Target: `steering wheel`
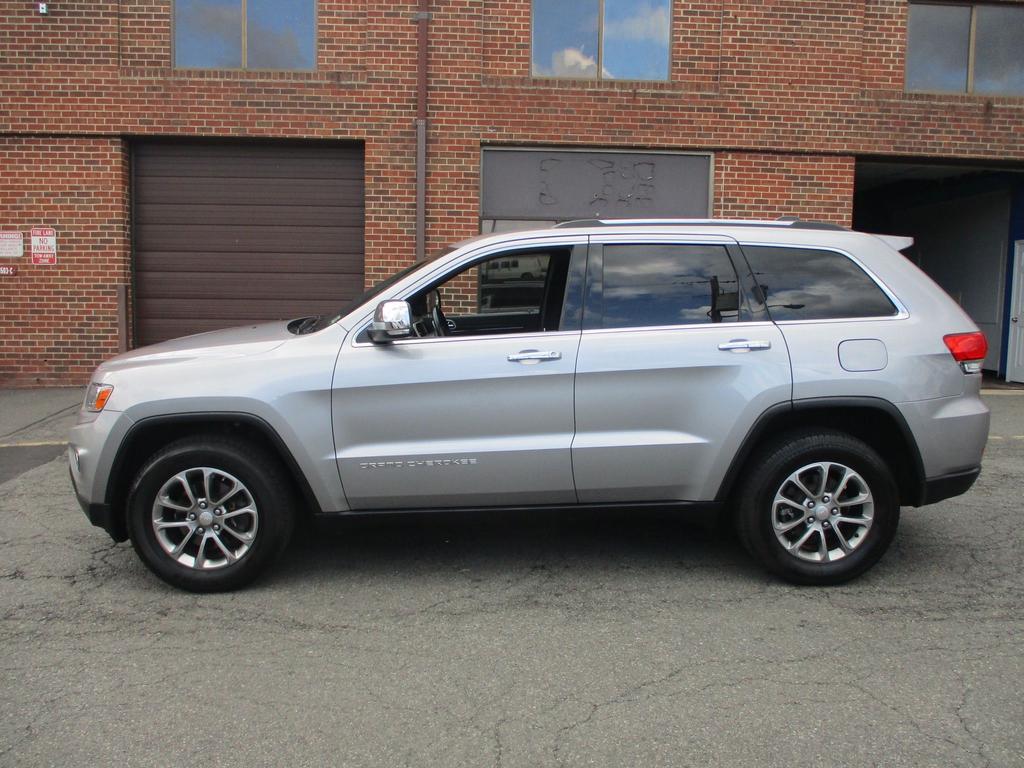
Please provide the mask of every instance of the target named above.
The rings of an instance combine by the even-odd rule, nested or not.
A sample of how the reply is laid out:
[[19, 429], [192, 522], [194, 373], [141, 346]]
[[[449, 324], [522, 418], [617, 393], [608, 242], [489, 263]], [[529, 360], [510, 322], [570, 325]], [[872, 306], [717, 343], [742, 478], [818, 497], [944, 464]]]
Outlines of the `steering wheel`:
[[435, 290], [427, 295], [427, 303], [434, 327], [436, 336], [440, 337], [448, 335], [449, 330], [446, 319], [441, 308], [441, 299], [439, 290]]

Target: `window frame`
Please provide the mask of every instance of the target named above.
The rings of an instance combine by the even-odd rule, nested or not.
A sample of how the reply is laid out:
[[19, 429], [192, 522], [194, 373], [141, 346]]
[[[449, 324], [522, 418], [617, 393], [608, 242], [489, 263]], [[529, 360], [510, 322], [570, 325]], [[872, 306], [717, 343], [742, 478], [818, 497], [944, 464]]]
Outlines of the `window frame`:
[[[745, 258], [734, 240], [705, 238], [683, 239], [676, 237], [655, 238], [631, 236], [592, 238], [587, 269], [583, 305], [582, 329], [586, 333], [607, 333], [708, 328], [730, 328], [769, 322], [767, 315], [762, 308], [754, 305], [748, 278], [750, 271]], [[604, 327], [603, 272], [604, 250], [606, 246], [635, 246], [722, 247], [737, 279], [738, 304], [736, 320], [719, 322], [680, 323], [665, 325], [636, 325]]]
[[[864, 273], [882, 292], [892, 303], [897, 312], [889, 315], [861, 316], [815, 319], [787, 319], [771, 320], [777, 325], [796, 325], [826, 323], [871, 322], [902, 320], [909, 318], [909, 313], [902, 301], [872, 270], [853, 254], [839, 247], [820, 245], [811, 245], [796, 243], [773, 242], [744, 240], [739, 243], [740, 250], [750, 247], [760, 247], [785, 249], [825, 251], [837, 254], [848, 259]], [[754, 284], [759, 288], [753, 268], [743, 251], [743, 258]], [[770, 307], [767, 302], [764, 308], [770, 318]]]
[[605, 0], [595, 0], [598, 4], [598, 14], [596, 72], [594, 77], [570, 75], [549, 75], [537, 74], [534, 70], [535, 29], [534, 24], [534, 0], [530, 1], [530, 78], [551, 81], [580, 81], [600, 83], [667, 83], [672, 81], [673, 47], [673, 34], [675, 26], [675, 0], [667, 0], [669, 8], [668, 51], [667, 71], [664, 78], [657, 79], [641, 78], [625, 78], [603, 77], [605, 39], [604, 32]]
[[319, 10], [320, 0], [310, 0], [313, 4], [313, 37], [312, 41], [313, 55], [312, 67], [298, 69], [290, 68], [286, 69], [254, 67], [247, 67], [248, 41], [248, 21], [247, 8], [249, 0], [239, 0], [241, 6], [240, 19], [240, 43], [241, 65], [237, 67], [209, 67], [182, 65], [177, 65], [177, 8], [178, 0], [171, 0], [170, 49], [171, 67], [176, 70], [212, 72], [221, 71], [233, 72], [306, 73], [318, 71], [319, 36]]
[[[904, 62], [903, 73], [905, 93], [932, 95], [963, 95], [987, 98], [1024, 98], [1024, 93], [1002, 92], [978, 92], [974, 90], [976, 39], [978, 23], [978, 9], [982, 7], [1020, 7], [1024, 13], [1024, 6], [1013, 3], [976, 3], [954, 2], [919, 2], [913, 0], [907, 4], [907, 17], [905, 33]], [[913, 6], [953, 7], [970, 9], [970, 18], [968, 34], [966, 85], [965, 90], [908, 89], [906, 81], [910, 58], [909, 15]]]

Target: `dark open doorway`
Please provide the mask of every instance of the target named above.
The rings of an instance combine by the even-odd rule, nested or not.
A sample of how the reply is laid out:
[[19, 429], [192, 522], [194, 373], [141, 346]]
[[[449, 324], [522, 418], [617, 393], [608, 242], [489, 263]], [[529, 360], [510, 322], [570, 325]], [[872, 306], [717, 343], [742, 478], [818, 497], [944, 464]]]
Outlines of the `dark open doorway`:
[[989, 352], [984, 368], [1002, 375], [1013, 374], [1013, 345], [1021, 345], [1024, 334], [1011, 334], [1015, 251], [1015, 241], [1024, 240], [1024, 167], [937, 164], [911, 159], [902, 161], [859, 159], [856, 168], [853, 225], [862, 231], [913, 236], [916, 244], [905, 253], [949, 293], [975, 321], [989, 340]]

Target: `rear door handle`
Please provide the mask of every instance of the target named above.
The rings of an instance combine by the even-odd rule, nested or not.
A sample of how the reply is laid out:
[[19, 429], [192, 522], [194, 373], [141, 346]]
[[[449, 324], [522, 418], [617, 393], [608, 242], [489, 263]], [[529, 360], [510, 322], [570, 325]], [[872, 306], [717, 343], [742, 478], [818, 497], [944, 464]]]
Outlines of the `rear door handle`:
[[771, 348], [771, 342], [766, 340], [757, 340], [735, 339], [728, 342], [720, 343], [718, 349], [724, 351], [728, 351], [741, 352], [755, 350], [765, 350]]
[[549, 360], [560, 360], [562, 356], [561, 352], [553, 351], [523, 350], [518, 353], [508, 355], [506, 359], [510, 362], [522, 362], [527, 363], [544, 361]]

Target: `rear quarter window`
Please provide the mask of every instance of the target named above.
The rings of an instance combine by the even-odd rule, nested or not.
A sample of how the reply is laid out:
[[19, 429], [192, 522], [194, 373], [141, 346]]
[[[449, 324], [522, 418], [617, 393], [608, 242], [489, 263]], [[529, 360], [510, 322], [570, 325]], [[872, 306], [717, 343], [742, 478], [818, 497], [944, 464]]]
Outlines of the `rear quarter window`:
[[868, 274], [847, 256], [835, 251], [805, 248], [743, 245], [743, 250], [753, 271], [755, 280], [764, 295], [765, 302], [773, 320], [813, 320], [894, 316], [898, 311], [896, 306]]

